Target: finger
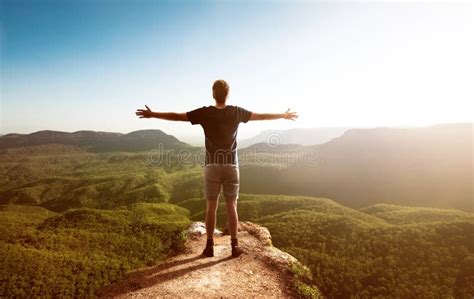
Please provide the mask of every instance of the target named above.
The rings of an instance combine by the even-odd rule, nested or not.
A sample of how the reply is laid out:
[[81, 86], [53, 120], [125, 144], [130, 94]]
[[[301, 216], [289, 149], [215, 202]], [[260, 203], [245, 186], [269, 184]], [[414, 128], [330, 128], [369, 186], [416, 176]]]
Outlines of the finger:
[[142, 119], [140, 118], [146, 118], [144, 116], [142, 116], [138, 118]]
[[145, 107], [146, 107], [148, 111], [152, 111], [151, 110], [146, 104]]
[[137, 109], [137, 111], [138, 111], [142, 112], [147, 110], [142, 109]]

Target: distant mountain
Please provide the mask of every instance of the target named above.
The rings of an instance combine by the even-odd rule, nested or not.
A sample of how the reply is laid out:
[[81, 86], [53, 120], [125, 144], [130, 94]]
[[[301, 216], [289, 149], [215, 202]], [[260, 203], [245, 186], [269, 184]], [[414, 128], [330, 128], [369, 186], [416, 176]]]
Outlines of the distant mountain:
[[241, 140], [238, 143], [239, 148], [244, 148], [259, 143], [267, 143], [271, 145], [284, 144], [314, 145], [323, 143], [340, 136], [349, 128], [346, 127], [325, 127], [321, 128], [298, 128], [286, 130], [266, 130], [251, 138]]
[[99, 152], [120, 151], [139, 151], [157, 149], [161, 143], [164, 149], [190, 147], [187, 144], [180, 141], [172, 135], [169, 135], [160, 130], [144, 130], [136, 131], [126, 134], [110, 132], [90, 131], [79, 131], [71, 133], [67, 132], [45, 130], [29, 134], [8, 134], [0, 137], [0, 150], [3, 149], [52, 144], [56, 144], [83, 147], [91, 151]]
[[473, 135], [473, 124], [446, 124], [429, 127], [398, 129], [389, 128], [361, 129], [349, 130], [342, 136], [322, 145], [315, 149], [319, 154], [318, 176], [314, 180], [330, 178], [328, 183], [336, 196], [343, 202], [361, 205], [384, 202], [414, 205], [422, 204], [426, 206], [455, 208], [473, 210], [473, 155], [472, 141]]
[[306, 147], [305, 152], [310, 156], [299, 160], [299, 164], [284, 169], [260, 168], [257, 164], [241, 170], [242, 192], [248, 193], [297, 194], [326, 197], [351, 207], [363, 207], [378, 203], [383, 203], [444, 208], [452, 208], [470, 211], [474, 210], [473, 181], [473, 123], [449, 124], [418, 128], [394, 128], [350, 129], [343, 135], [323, 144]]
[[305, 146], [298, 144], [289, 144], [273, 145], [266, 142], [263, 142], [259, 143], [253, 144], [247, 147], [240, 150], [239, 149], [239, 154], [248, 153], [248, 152], [261, 153], [272, 153], [293, 152], [303, 152], [308, 150], [312, 150], [307, 146]]

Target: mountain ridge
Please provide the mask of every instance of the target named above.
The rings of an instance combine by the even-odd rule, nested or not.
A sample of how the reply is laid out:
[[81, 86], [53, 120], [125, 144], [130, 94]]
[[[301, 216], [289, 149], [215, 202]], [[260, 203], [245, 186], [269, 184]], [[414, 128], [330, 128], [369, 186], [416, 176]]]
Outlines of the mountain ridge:
[[43, 130], [27, 134], [12, 133], [0, 136], [0, 150], [3, 149], [52, 144], [73, 145], [87, 148], [92, 151], [100, 152], [123, 151], [139, 151], [155, 149], [161, 144], [165, 149], [170, 148], [186, 148], [191, 146], [179, 140], [172, 135], [167, 134], [161, 130], [149, 129], [147, 130], [140, 130], [127, 133], [109, 132], [102, 131], [82, 130], [71, 132], [48, 130]]
[[299, 144], [304, 146], [320, 144], [328, 141], [343, 134], [350, 127], [317, 127], [313, 128], [296, 128], [284, 130], [265, 130], [252, 137], [241, 140], [237, 143], [240, 148], [245, 148], [260, 143], [268, 143], [273, 145], [284, 144]]
[[[472, 135], [472, 123], [460, 123], [414, 128], [351, 129], [341, 136], [322, 144], [297, 148], [297, 159], [287, 158], [283, 155], [278, 160], [279, 146], [272, 147], [265, 144], [254, 147], [256, 158], [250, 155], [242, 155], [244, 162], [249, 161], [241, 171], [242, 192], [258, 194], [295, 194], [331, 198], [348, 206], [359, 208], [381, 202], [402, 204], [409, 206], [428, 206], [440, 208], [453, 208], [466, 211], [473, 211]], [[263, 168], [260, 163], [269, 153], [273, 155], [267, 161], [281, 161], [286, 162], [285, 168], [269, 167]]]

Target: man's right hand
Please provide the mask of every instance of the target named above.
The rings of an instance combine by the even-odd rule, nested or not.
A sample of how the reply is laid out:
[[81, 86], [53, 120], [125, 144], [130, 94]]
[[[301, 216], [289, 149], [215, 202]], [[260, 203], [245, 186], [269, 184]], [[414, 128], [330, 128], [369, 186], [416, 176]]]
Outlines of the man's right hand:
[[290, 111], [289, 107], [288, 110], [283, 114], [283, 118], [286, 119], [291, 120], [295, 121], [294, 120], [299, 117], [298, 116], [296, 112], [290, 112]]

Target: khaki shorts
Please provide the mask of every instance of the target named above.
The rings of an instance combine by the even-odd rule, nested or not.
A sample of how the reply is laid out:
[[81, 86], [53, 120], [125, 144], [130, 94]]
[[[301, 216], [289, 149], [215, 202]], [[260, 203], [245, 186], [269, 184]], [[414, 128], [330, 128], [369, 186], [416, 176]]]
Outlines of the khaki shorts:
[[220, 193], [222, 188], [224, 196], [226, 200], [237, 200], [239, 195], [239, 189], [240, 179], [239, 166], [234, 164], [209, 164], [204, 166], [204, 195], [207, 200], [212, 200], [217, 199]]

